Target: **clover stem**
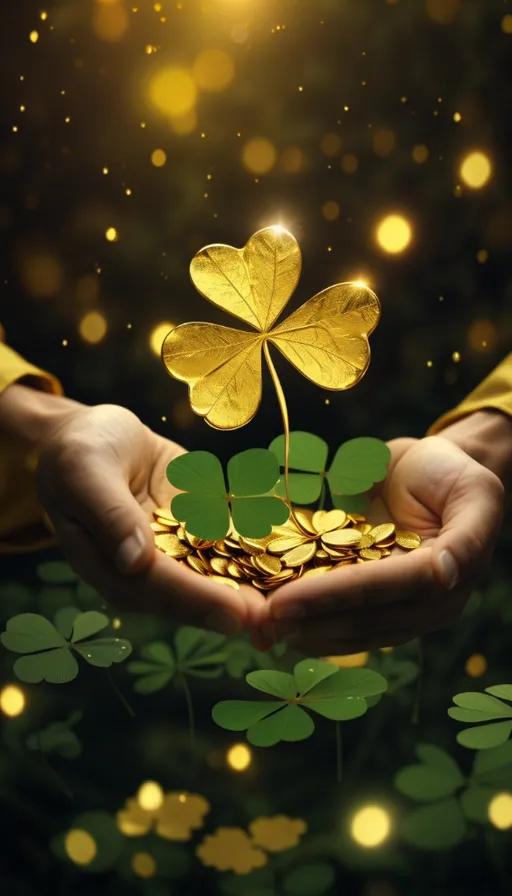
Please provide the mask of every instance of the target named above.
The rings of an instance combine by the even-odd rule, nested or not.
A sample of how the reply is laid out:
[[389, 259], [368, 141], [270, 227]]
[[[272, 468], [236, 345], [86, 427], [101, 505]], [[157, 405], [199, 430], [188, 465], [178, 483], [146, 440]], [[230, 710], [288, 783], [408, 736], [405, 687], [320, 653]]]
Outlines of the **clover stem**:
[[46, 770], [52, 775], [67, 798], [72, 802], [74, 801], [74, 794], [68, 787], [63, 779], [50, 762], [44, 752], [42, 746], [40, 732], [38, 735], [38, 743], [39, 753]]
[[337, 782], [340, 786], [342, 782], [342, 747], [341, 726], [340, 722], [336, 721], [335, 725], [336, 733], [336, 756], [337, 778]]
[[106, 667], [106, 673], [110, 683], [114, 691], [124, 706], [128, 713], [132, 718], [135, 718], [135, 713], [134, 711], [124, 696], [121, 692], [114, 680], [109, 669]]
[[323, 510], [325, 505], [326, 493], [326, 485], [325, 476], [322, 476], [322, 481], [321, 490], [318, 509]]
[[296, 516], [291, 502], [289, 484], [289, 466], [290, 444], [290, 430], [288, 410], [284, 393], [275, 367], [271, 357], [267, 341], [263, 341], [263, 351], [274, 386], [282, 418], [285, 441], [284, 461], [284, 474], [286, 501], [290, 511], [290, 515], [299, 531], [310, 537], [310, 533], [302, 526]]
[[191, 762], [193, 763], [195, 752], [195, 724], [194, 709], [190, 689], [186, 677], [182, 671], [180, 671], [179, 676], [184, 692], [187, 705], [189, 728], [189, 732], [191, 756]]

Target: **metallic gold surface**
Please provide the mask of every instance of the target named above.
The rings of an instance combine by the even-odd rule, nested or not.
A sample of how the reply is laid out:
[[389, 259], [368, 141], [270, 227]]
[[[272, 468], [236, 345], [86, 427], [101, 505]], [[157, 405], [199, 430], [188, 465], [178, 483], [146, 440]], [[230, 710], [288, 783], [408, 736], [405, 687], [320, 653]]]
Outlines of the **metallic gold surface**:
[[421, 539], [418, 534], [410, 531], [402, 530], [396, 530], [396, 544], [401, 547], [410, 550], [418, 548], [421, 544]]

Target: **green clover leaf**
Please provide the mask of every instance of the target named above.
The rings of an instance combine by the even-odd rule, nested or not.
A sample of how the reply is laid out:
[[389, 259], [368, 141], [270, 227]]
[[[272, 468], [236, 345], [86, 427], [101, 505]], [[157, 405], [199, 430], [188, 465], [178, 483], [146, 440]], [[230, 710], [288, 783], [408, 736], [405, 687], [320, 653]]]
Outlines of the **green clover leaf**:
[[215, 705], [212, 712], [213, 719], [219, 726], [232, 731], [247, 731], [247, 741], [257, 746], [271, 746], [281, 741], [293, 742], [305, 739], [313, 733], [315, 727], [313, 719], [306, 710], [310, 710], [329, 719], [338, 721], [354, 719], [364, 714], [367, 709], [366, 697], [384, 692], [387, 686], [384, 677], [368, 669], [339, 669], [333, 664], [315, 659], [306, 659], [296, 664], [293, 674], [271, 670], [265, 670], [249, 673], [246, 677], [248, 684], [259, 691], [279, 699], [266, 702], [256, 701], [223, 701]]
[[75, 712], [70, 715], [66, 721], [52, 723], [45, 728], [35, 732], [28, 737], [26, 743], [28, 749], [32, 751], [39, 751], [45, 754], [56, 753], [64, 758], [71, 759], [78, 757], [82, 750], [81, 742], [76, 734], [72, 729], [82, 718], [82, 713]]
[[402, 793], [412, 799], [423, 802], [436, 802], [442, 799], [453, 796], [465, 783], [465, 779], [456, 763], [449, 754], [433, 745], [421, 744], [415, 749], [421, 764], [411, 765], [404, 768], [395, 776], [395, 786]]
[[157, 642], [144, 646], [140, 651], [142, 659], [130, 662], [127, 667], [129, 673], [137, 677], [133, 689], [140, 694], [153, 693], [162, 689], [177, 675], [187, 675], [204, 678], [218, 678], [222, 673], [227, 657], [225, 650], [226, 636], [194, 627], [184, 626], [177, 630], [174, 641], [174, 650], [165, 642]]
[[[340, 446], [329, 469], [327, 469], [328, 447], [324, 440], [309, 432], [295, 431], [290, 434], [289, 479], [291, 502], [308, 505], [318, 501], [327, 482], [329, 486], [334, 506], [344, 509], [348, 512], [364, 512], [369, 506], [368, 497], [364, 494], [376, 483], [385, 479], [391, 454], [386, 444], [380, 440], [367, 437], [352, 439]], [[285, 440], [282, 434], [273, 440], [269, 448], [275, 455], [281, 467], [285, 465]], [[276, 494], [285, 495], [284, 481], [280, 481], [276, 489]]]
[[[448, 715], [458, 721], [482, 723], [492, 721], [494, 724], [482, 724], [476, 727], [463, 729], [457, 736], [457, 741], [462, 745], [471, 749], [485, 750], [497, 747], [507, 741], [512, 732], [512, 707], [501, 698], [512, 702], [512, 685], [499, 685], [486, 688], [484, 694], [476, 692], [466, 692], [454, 696], [453, 701], [456, 705], [448, 709]], [[498, 719], [503, 720], [494, 722]]]
[[412, 811], [404, 820], [402, 826], [402, 835], [409, 844], [425, 850], [436, 850], [450, 849], [462, 842], [466, 834], [467, 827], [463, 812], [458, 799], [451, 798], [443, 801], [424, 806]]
[[105, 615], [96, 611], [81, 613], [74, 608], [62, 608], [56, 616], [55, 625], [39, 614], [27, 613], [13, 617], [7, 623], [6, 630], [0, 637], [1, 642], [6, 649], [24, 655], [15, 661], [13, 671], [20, 680], [29, 683], [38, 683], [44, 680], [49, 683], [60, 684], [72, 681], [80, 670], [74, 653], [81, 655], [91, 666], [108, 667], [127, 658], [131, 652], [131, 642], [115, 637], [88, 640], [110, 623]]
[[175, 517], [186, 524], [187, 531], [197, 537], [213, 541], [223, 539], [229, 531], [231, 517], [237, 533], [246, 537], [261, 538], [270, 533], [273, 525], [281, 525], [288, 519], [289, 511], [285, 503], [271, 493], [280, 477], [279, 466], [274, 455], [266, 449], [250, 449], [232, 457], [227, 466], [228, 491], [226, 487], [223, 469], [217, 457], [209, 452], [196, 451], [176, 457], [167, 467], [167, 477], [170, 483], [181, 491], [172, 501], [171, 508]]

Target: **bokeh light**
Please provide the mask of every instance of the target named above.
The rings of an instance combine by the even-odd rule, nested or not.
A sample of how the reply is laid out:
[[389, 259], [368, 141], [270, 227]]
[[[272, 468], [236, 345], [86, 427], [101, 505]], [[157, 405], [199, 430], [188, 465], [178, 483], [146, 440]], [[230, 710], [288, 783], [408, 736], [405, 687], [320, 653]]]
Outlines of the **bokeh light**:
[[362, 808], [356, 812], [352, 819], [350, 827], [350, 832], [353, 839], [357, 844], [366, 848], [374, 848], [380, 846], [389, 836], [391, 832], [391, 817], [388, 811], [381, 806], [375, 805], [369, 805]]
[[133, 855], [131, 861], [131, 868], [136, 876], [143, 879], [148, 879], [154, 877], [157, 872], [157, 867], [155, 859], [150, 853], [144, 852], [138, 852]]
[[485, 319], [481, 319], [473, 322], [468, 329], [468, 343], [470, 348], [476, 352], [486, 352], [494, 347], [497, 336], [496, 329], [491, 321]]
[[238, 772], [243, 772], [252, 764], [252, 752], [246, 744], [240, 743], [239, 744], [235, 744], [227, 751], [226, 760], [229, 766], [234, 770]]
[[373, 136], [373, 150], [376, 155], [383, 158], [390, 156], [393, 152], [396, 146], [396, 136], [394, 132], [388, 129], [380, 129], [375, 132]]
[[102, 341], [106, 334], [108, 329], [106, 318], [99, 311], [91, 311], [84, 315], [81, 320], [79, 326], [79, 332], [82, 339], [91, 344], [96, 344]]
[[147, 811], [154, 811], [160, 808], [164, 799], [164, 794], [159, 782], [149, 780], [140, 785], [136, 798], [141, 808]]
[[339, 668], [357, 668], [364, 667], [368, 662], [370, 655], [368, 651], [365, 651], [357, 653], [340, 656], [331, 656], [325, 657], [325, 660], [335, 665]]
[[162, 149], [158, 148], [153, 151], [151, 155], [151, 161], [153, 165], [158, 168], [165, 165], [167, 160], [167, 156], [166, 152]]
[[411, 225], [407, 219], [403, 216], [398, 214], [391, 214], [382, 219], [377, 226], [376, 233], [376, 239], [379, 246], [386, 252], [390, 254], [399, 254], [405, 251], [411, 243], [413, 233]]
[[96, 37], [105, 42], [117, 42], [122, 39], [129, 27], [129, 18], [124, 4], [119, 2], [105, 4], [105, 3], [96, 4], [93, 13], [93, 19], [92, 26]]
[[173, 132], [177, 135], [182, 136], [186, 136], [192, 133], [196, 129], [198, 122], [197, 114], [195, 108], [182, 115], [175, 115], [170, 117], [170, 125]]
[[467, 155], [460, 165], [460, 177], [466, 185], [472, 189], [480, 189], [486, 185], [491, 177], [492, 173], [492, 164], [488, 156], [484, 152], [476, 151]]
[[168, 334], [174, 327], [175, 325], [169, 321], [164, 321], [157, 324], [151, 331], [149, 338], [149, 343], [151, 350], [157, 357], [161, 356], [162, 345], [164, 340]]
[[496, 795], [491, 801], [488, 807], [488, 816], [492, 824], [497, 828], [501, 830], [506, 830], [512, 828], [512, 793], [504, 792]]
[[89, 865], [95, 858], [97, 854], [97, 847], [96, 842], [89, 832], [77, 828], [67, 832], [64, 841], [65, 850], [71, 861], [78, 865], [85, 866]]
[[427, 146], [423, 144], [418, 144], [413, 147], [412, 153], [412, 157], [414, 161], [418, 164], [423, 164], [428, 160], [429, 156], [429, 150]]
[[107, 241], [112, 242], [117, 242], [119, 238], [119, 235], [117, 229], [113, 227], [110, 227], [106, 230], [105, 235]]
[[231, 56], [223, 50], [213, 49], [202, 51], [196, 58], [193, 65], [193, 76], [198, 87], [204, 91], [217, 92], [224, 90], [232, 81], [235, 75], [235, 67], [234, 62]]
[[502, 20], [501, 26], [502, 30], [505, 34], [512, 34], [512, 14], [506, 14]]
[[150, 79], [149, 90], [150, 101], [155, 109], [169, 116], [184, 116], [194, 108], [197, 98], [197, 86], [191, 74], [183, 68], [167, 67], [158, 72]]
[[324, 134], [321, 141], [321, 149], [323, 154], [329, 157], [334, 157], [340, 152], [342, 145], [342, 141], [339, 135], [333, 132], [329, 132]]
[[248, 141], [244, 146], [242, 150], [242, 161], [244, 166], [250, 173], [258, 175], [265, 174], [271, 171], [275, 165], [277, 158], [277, 152], [275, 147], [268, 138], [260, 137], [256, 137]]
[[351, 153], [347, 153], [342, 156], [340, 163], [341, 168], [344, 173], [348, 174], [352, 174], [356, 173], [359, 167], [359, 162], [358, 157]]
[[60, 259], [52, 253], [44, 250], [25, 251], [20, 257], [19, 266], [20, 279], [25, 290], [33, 298], [49, 298], [60, 292], [64, 283], [64, 271]]
[[299, 146], [288, 146], [281, 153], [279, 161], [281, 169], [288, 174], [298, 174], [306, 167], [307, 161], [307, 156]]
[[335, 201], [328, 201], [323, 204], [322, 209], [322, 214], [325, 219], [329, 221], [334, 221], [339, 217], [340, 213], [340, 208], [339, 204]]
[[435, 22], [439, 24], [451, 24], [456, 18], [460, 8], [461, 0], [426, 0], [426, 7], [429, 17]]
[[0, 709], [4, 715], [13, 718], [22, 714], [26, 706], [26, 698], [24, 692], [16, 685], [6, 685], [0, 692]]
[[30, 42], [34, 43], [34, 44], [38, 42], [39, 38], [39, 33], [35, 30], [34, 30], [30, 32], [29, 37]]
[[483, 676], [487, 669], [487, 662], [485, 657], [481, 654], [472, 654], [467, 660], [465, 664], [465, 671], [468, 676], [475, 678]]

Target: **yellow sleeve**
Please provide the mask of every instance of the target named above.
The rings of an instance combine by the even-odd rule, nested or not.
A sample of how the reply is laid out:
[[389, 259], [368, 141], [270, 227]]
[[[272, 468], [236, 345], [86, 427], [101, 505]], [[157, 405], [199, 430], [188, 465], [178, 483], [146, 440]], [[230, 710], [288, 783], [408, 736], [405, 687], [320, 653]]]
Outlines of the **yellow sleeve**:
[[[37, 499], [35, 483], [36, 455], [27, 452], [25, 447], [14, 437], [2, 436], [0, 440], [0, 554], [13, 553], [21, 553], [52, 544], [54, 540]], [[19, 381], [36, 388], [56, 394], [62, 394], [63, 390], [58, 380], [52, 375], [30, 364], [14, 351], [0, 342], [0, 394], [10, 385]]]
[[498, 410], [512, 417], [512, 352], [504, 360], [487, 378], [454, 409], [447, 412], [430, 426], [427, 435], [437, 434], [447, 426], [476, 411], [489, 408]]

